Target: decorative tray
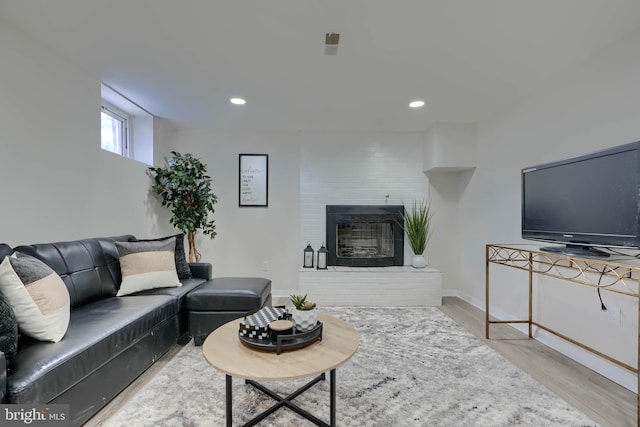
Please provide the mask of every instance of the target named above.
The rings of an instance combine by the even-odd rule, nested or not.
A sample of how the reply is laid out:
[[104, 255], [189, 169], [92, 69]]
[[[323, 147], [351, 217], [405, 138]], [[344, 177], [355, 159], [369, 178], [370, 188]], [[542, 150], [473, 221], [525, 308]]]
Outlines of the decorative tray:
[[239, 336], [241, 343], [246, 346], [253, 349], [263, 351], [274, 352], [279, 355], [282, 351], [299, 349], [310, 345], [319, 340], [322, 340], [322, 334], [323, 324], [319, 320], [314, 327], [308, 331], [300, 332], [294, 327], [291, 334], [287, 335], [277, 335], [274, 339], [262, 340], [245, 336]]

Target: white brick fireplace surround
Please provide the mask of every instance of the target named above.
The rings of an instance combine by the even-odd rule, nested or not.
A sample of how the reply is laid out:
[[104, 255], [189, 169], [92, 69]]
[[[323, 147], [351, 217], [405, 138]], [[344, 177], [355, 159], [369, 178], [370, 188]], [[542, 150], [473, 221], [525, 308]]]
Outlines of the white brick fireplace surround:
[[408, 266], [402, 267], [331, 267], [327, 270], [302, 269], [300, 273], [300, 292], [307, 295], [310, 300], [320, 305], [349, 306], [359, 305], [364, 306], [440, 306], [442, 299], [441, 272], [432, 268], [418, 269]]
[[[302, 265], [302, 251], [309, 240], [316, 251], [325, 240], [325, 223], [326, 205], [409, 205], [415, 200], [428, 199], [428, 179], [423, 170], [423, 150], [425, 142], [423, 133], [397, 133], [389, 134], [352, 132], [340, 133], [307, 134], [300, 153], [300, 265]], [[441, 273], [434, 268], [416, 269], [409, 266], [394, 267], [331, 267], [327, 270], [300, 269], [298, 290], [320, 305], [370, 305], [377, 306], [441, 305]], [[409, 246], [405, 244], [404, 258], [405, 264], [409, 263], [412, 255]]]

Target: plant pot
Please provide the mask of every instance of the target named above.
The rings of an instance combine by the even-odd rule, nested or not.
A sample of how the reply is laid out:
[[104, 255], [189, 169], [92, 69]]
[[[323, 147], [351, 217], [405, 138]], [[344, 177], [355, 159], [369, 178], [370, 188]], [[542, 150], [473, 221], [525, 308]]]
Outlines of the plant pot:
[[427, 262], [425, 257], [423, 256], [425, 255], [414, 255], [412, 259], [412, 261], [411, 265], [415, 268], [420, 268], [418, 269], [424, 268], [427, 266]]
[[297, 330], [302, 331], [307, 331], [311, 329], [316, 325], [317, 321], [317, 313], [315, 309], [311, 310], [300, 310], [293, 308], [291, 314]]

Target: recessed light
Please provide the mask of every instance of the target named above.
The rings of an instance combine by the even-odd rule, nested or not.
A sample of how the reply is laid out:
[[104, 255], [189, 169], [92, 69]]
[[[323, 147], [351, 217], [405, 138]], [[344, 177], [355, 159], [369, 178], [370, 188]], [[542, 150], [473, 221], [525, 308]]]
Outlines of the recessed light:
[[409, 103], [409, 107], [414, 108], [420, 108], [424, 106], [425, 104], [425, 102], [421, 100], [414, 100]]
[[234, 98], [230, 98], [230, 102], [236, 105], [242, 105], [246, 104], [246, 100], [242, 98], [236, 97], [232, 97]]

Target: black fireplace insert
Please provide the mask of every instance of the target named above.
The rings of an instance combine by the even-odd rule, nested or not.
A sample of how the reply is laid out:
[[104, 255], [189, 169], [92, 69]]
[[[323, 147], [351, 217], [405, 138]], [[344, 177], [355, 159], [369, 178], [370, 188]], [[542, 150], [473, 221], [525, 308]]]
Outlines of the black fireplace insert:
[[401, 266], [405, 263], [403, 257], [404, 249], [404, 233], [402, 228], [404, 207], [400, 205], [326, 205], [326, 238], [328, 254], [328, 266]]

